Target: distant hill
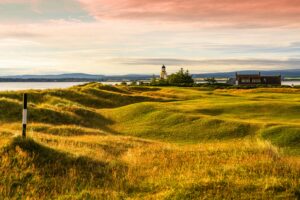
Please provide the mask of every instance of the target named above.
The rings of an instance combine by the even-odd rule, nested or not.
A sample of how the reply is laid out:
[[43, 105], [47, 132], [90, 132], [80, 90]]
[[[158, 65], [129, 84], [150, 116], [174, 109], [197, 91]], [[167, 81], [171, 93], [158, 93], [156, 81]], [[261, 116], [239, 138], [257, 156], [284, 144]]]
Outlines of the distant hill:
[[51, 75], [26, 75], [8, 76], [4, 76], [0, 77], [1, 78], [22, 79], [72, 79], [76, 78], [83, 79], [102, 79], [106, 76], [100, 75], [95, 75], [80, 73], [71, 73], [69, 74]]
[[[27, 75], [5, 76], [0, 76], [0, 82], [49, 82], [60, 81], [71, 82], [88, 81], [86, 82], [95, 81], [122, 81], [143, 80], [147, 80], [151, 79], [154, 75], [144, 74], [137, 74], [117, 75], [113, 75], [109, 76], [105, 75], [96, 75], [81, 73], [67, 73], [69, 74], [49, 75]], [[294, 77], [300, 77], [300, 69], [294, 69], [292, 70], [274, 70], [264, 71], [254, 70], [238, 71], [238, 73], [247, 74], [255, 74], [260, 72], [264, 75], [282, 75], [284, 78], [289, 77], [293, 78]], [[228, 78], [235, 77], [235, 72], [222, 72], [218, 73], [213, 73], [193, 74], [193, 78], [205, 78], [209, 77], [222, 78]]]
[[[257, 74], [261, 71], [262, 75], [281, 75], [284, 77], [300, 77], [300, 69], [294, 69], [292, 70], [273, 70], [265, 71], [253, 70], [237, 71], [238, 73], [243, 74]], [[204, 78], [208, 77], [223, 78], [230, 78], [235, 77], [236, 72], [222, 72], [218, 73], [211, 73], [199, 74], [195, 74], [194, 73], [193, 78]]]
[[119, 75], [106, 76], [104, 75], [96, 75], [80, 73], [71, 73], [69, 74], [49, 75], [26, 75], [6, 76], [0, 76], [0, 82], [6, 82], [10, 81], [15, 82], [45, 82], [64, 81], [68, 82], [85, 81], [112, 81], [141, 80], [148, 79], [152, 78], [152, 75], [141, 75], [137, 74]]

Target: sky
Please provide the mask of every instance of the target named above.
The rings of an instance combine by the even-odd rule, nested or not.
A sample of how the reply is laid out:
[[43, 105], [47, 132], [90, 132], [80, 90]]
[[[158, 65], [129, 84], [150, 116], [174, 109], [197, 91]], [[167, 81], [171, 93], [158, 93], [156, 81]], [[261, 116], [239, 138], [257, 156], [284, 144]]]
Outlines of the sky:
[[193, 73], [221, 72], [247, 70], [300, 69], [300, 0], [170, 0], [6, 0], [0, 0], [0, 75], [41, 74], [85, 73], [111, 75], [134, 74], [158, 74], [162, 65], [165, 64], [169, 73], [175, 72], [182, 67]]

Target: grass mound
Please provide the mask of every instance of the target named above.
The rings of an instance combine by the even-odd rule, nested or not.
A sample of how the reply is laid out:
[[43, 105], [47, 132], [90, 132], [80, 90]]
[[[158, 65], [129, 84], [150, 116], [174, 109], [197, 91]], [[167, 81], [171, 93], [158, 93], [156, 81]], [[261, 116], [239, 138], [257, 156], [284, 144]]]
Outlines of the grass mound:
[[22, 92], [0, 92], [0, 199], [134, 199], [295, 199], [299, 198], [300, 188], [299, 132], [300, 128], [300, 89], [266, 88], [244, 90], [230, 89], [194, 88], [182, 88], [170, 87], [164, 88], [142, 87], [105, 86], [98, 83], [90, 83], [65, 89], [34, 91], [27, 91], [29, 95], [29, 114], [28, 135], [31, 139], [14, 138], [21, 132]]
[[287, 152], [294, 154], [300, 154], [300, 127], [296, 126], [276, 126], [265, 129], [262, 133], [262, 137], [267, 140], [271, 141], [276, 146], [285, 148]]
[[35, 124], [31, 126], [30, 131], [38, 133], [46, 133], [54, 135], [65, 136], [72, 136], [91, 135], [106, 135], [106, 133], [98, 129], [85, 128], [80, 126], [71, 125], [71, 126], [64, 125], [60, 126], [54, 126], [43, 124]]
[[[250, 196], [254, 198], [272, 199], [276, 198], [291, 199], [296, 198], [298, 194], [300, 169], [298, 165], [279, 155], [277, 149], [262, 141], [233, 141], [208, 143], [190, 146], [179, 146], [140, 140], [132, 138], [105, 136], [92, 136], [66, 137], [50, 136], [46, 141], [44, 137], [36, 138], [39, 142], [29, 139], [15, 138], [10, 144], [0, 151], [0, 174], [2, 178], [0, 182], [0, 198], [17, 198], [64, 199], [199, 199], [199, 197], [207, 199], [226, 199], [231, 198], [246, 199]], [[104, 154], [91, 154], [88, 148], [94, 151], [104, 150]], [[73, 155], [76, 151], [81, 152], [83, 155]]]
[[[105, 86], [99, 83], [90, 83], [85, 85], [75, 86], [68, 89], [59, 89], [36, 91], [32, 90], [26, 91], [29, 96], [29, 101], [34, 105], [44, 104], [48, 104], [53, 105], [53, 102], [59, 102], [63, 104], [76, 105], [80, 105], [84, 107], [95, 108], [110, 108], [117, 107], [139, 102], [150, 101], [161, 101], [161, 99], [149, 97], [150, 96], [141, 95], [135, 90], [131, 91], [130, 88], [122, 87], [119, 88], [111, 86]], [[21, 103], [24, 91], [20, 91], [16, 92], [0, 92], [0, 98], [4, 98], [12, 100]]]
[[109, 110], [109, 112], [104, 112], [104, 115], [115, 120], [117, 122], [112, 126], [117, 132], [121, 134], [154, 139], [161, 139], [169, 141], [184, 142], [192, 142], [196, 143], [201, 141], [214, 140], [221, 140], [239, 138], [243, 138], [247, 136], [253, 136], [259, 128], [257, 125], [243, 122], [222, 120], [213, 118], [209, 118], [201, 116], [196, 116], [192, 114], [181, 113], [176, 110], [170, 109], [166, 106], [169, 104], [145, 103], [139, 103], [120, 108], [114, 109], [113, 111]]
[[[113, 194], [113, 189], [117, 184], [122, 186], [122, 177], [125, 172], [126, 174], [126, 166], [122, 165], [122, 163], [115, 163], [113, 164], [92, 160], [86, 157], [74, 157], [68, 154], [60, 152], [37, 143], [29, 138], [25, 140], [19, 137], [14, 139], [10, 145], [5, 148], [1, 154], [0, 161], [1, 165], [0, 169], [1, 183], [0, 185], [1, 193], [0, 197], [3, 198], [7, 197], [12, 198], [22, 198], [26, 195], [27, 198], [34, 198], [38, 196], [41, 198], [50, 198], [63, 196], [66, 194], [75, 195], [71, 198], [82, 197], [77, 194], [92, 189], [105, 189], [111, 188], [111, 194]], [[8, 173], [12, 176], [7, 176]], [[105, 193], [103, 190], [103, 196]]]
[[18, 101], [10, 99], [4, 98], [0, 98], [0, 120], [4, 122], [10, 122], [20, 120], [20, 114], [22, 111], [22, 106]]

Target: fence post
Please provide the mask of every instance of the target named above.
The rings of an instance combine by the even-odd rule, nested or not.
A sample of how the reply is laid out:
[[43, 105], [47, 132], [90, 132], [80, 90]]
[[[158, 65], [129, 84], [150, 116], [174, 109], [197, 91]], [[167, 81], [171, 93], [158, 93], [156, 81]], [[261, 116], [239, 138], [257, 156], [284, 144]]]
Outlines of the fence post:
[[22, 122], [23, 126], [22, 129], [23, 127], [22, 133], [22, 137], [25, 138], [26, 138], [26, 134], [27, 122], [27, 93], [25, 93], [23, 97], [23, 117]]

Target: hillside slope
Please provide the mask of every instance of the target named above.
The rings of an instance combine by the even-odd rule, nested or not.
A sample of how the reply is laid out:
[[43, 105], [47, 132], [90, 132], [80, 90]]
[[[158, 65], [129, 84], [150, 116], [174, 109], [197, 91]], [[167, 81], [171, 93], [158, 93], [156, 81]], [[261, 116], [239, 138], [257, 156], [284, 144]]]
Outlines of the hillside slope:
[[22, 92], [0, 92], [0, 178], [0, 199], [6, 198], [15, 199], [26, 197], [30, 199], [212, 199], [249, 199], [249, 194], [252, 198], [275, 199], [296, 199], [300, 194], [300, 89], [210, 90], [212, 89], [180, 88], [117, 87], [106, 86], [96, 83], [92, 83], [61, 90], [26, 91], [29, 95], [29, 117], [28, 134], [30, 139], [19, 138], [22, 107]]

